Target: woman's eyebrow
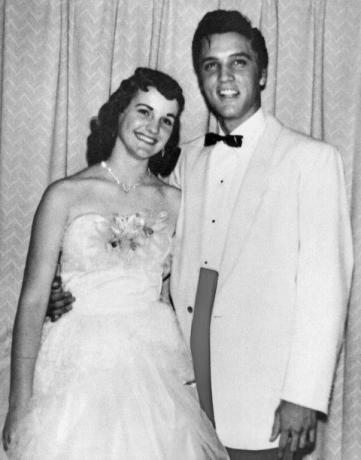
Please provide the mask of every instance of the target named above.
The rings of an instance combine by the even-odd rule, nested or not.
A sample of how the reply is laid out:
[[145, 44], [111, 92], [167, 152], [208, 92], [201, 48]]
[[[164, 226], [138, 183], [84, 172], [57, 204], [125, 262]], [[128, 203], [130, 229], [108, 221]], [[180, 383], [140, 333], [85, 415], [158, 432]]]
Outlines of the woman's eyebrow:
[[152, 111], [154, 110], [153, 107], [152, 107], [145, 103], [140, 103], [136, 104], [136, 107], [140, 106], [144, 106], [148, 108], [148, 109]]
[[[152, 107], [145, 103], [140, 103], [136, 104], [136, 107], [143, 106], [147, 107], [150, 111], [154, 111], [153, 107]], [[168, 117], [172, 117], [174, 119], [177, 117], [172, 113], [168, 113], [166, 114]]]

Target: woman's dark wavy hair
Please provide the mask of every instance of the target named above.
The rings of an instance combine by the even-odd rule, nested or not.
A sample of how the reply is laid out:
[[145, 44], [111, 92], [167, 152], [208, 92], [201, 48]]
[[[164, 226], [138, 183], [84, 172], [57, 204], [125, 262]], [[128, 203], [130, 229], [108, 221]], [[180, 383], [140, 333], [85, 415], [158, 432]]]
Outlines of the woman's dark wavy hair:
[[182, 90], [178, 83], [168, 75], [160, 71], [148, 68], [137, 68], [131, 77], [122, 81], [119, 88], [111, 95], [109, 99], [100, 109], [97, 117], [93, 118], [90, 123], [90, 133], [87, 140], [87, 160], [89, 166], [108, 159], [110, 156], [114, 147], [118, 132], [118, 123], [119, 115], [124, 111], [138, 91], [138, 90], [147, 91], [149, 87], [154, 87], [168, 100], [176, 100], [179, 106], [179, 110], [174, 123], [171, 135], [163, 151], [158, 153], [149, 159], [149, 168], [154, 175], [168, 176], [171, 173], [178, 159], [180, 152], [178, 145], [179, 141], [180, 125], [180, 116], [184, 108], [184, 99]]
[[201, 84], [200, 73], [200, 58], [202, 47], [202, 42], [203, 38], [209, 39], [209, 35], [231, 32], [236, 32], [248, 39], [254, 52], [256, 53], [259, 74], [268, 67], [268, 53], [263, 35], [258, 29], [252, 26], [248, 18], [236, 10], [225, 10], [219, 9], [206, 13], [199, 23], [193, 37], [192, 44], [192, 52], [193, 66], [199, 81]]

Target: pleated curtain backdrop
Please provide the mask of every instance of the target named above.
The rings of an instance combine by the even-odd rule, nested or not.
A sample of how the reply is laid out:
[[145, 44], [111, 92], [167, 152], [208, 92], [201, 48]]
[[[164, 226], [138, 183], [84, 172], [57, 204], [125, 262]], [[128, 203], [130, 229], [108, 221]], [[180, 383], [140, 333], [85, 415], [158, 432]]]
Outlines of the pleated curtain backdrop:
[[200, 94], [191, 64], [191, 39], [197, 23], [207, 11], [219, 8], [236, 9], [247, 15], [264, 32], [270, 55], [268, 85], [263, 94], [263, 106], [282, 120], [286, 125], [336, 145], [343, 156], [353, 224], [356, 262], [345, 343], [337, 371], [328, 421], [320, 426], [317, 450], [310, 458], [322, 460], [359, 460], [361, 456], [361, 146], [361, 0], [25, 0], [0, 0], [1, 85], [0, 90], [0, 371], [0, 425], [6, 412], [8, 384], [11, 330], [17, 303], [33, 215], [42, 193], [51, 181], [73, 173], [86, 165], [85, 152], [90, 119], [124, 77], [128, 77], [137, 66], [150, 66], [168, 72], [179, 81], [185, 91], [186, 107], [182, 120], [182, 140], [186, 141], [205, 131], [213, 123]]

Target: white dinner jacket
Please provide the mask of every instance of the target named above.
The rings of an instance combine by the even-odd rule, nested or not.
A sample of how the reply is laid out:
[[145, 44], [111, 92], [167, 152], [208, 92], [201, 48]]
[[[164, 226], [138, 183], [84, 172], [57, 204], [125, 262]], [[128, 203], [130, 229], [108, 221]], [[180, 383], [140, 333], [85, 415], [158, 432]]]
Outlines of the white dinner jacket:
[[[266, 116], [266, 126], [248, 166], [230, 222], [219, 268], [219, 280], [211, 323], [211, 378], [216, 428], [222, 442], [229, 447], [245, 449], [263, 449], [274, 447], [269, 441], [275, 411], [281, 399], [286, 400], [327, 413], [328, 402], [337, 358], [342, 339], [353, 264], [351, 235], [342, 164], [339, 153], [331, 146], [285, 128], [273, 116]], [[193, 314], [190, 310], [194, 303], [202, 252], [202, 237], [207, 229], [202, 219], [206, 201], [213, 198], [206, 193], [209, 176], [209, 154], [211, 147], [203, 147], [203, 136], [185, 146], [171, 181], [182, 188], [182, 202], [177, 228], [171, 280], [171, 295], [185, 338], [189, 341]]]

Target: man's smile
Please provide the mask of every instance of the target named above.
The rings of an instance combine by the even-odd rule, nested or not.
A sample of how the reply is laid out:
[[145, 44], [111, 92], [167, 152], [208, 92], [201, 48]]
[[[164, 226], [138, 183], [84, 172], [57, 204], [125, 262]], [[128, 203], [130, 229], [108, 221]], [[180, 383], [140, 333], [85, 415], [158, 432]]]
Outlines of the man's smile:
[[219, 97], [224, 98], [233, 98], [238, 96], [240, 92], [234, 89], [230, 89], [226, 88], [227, 89], [221, 89], [217, 91]]

